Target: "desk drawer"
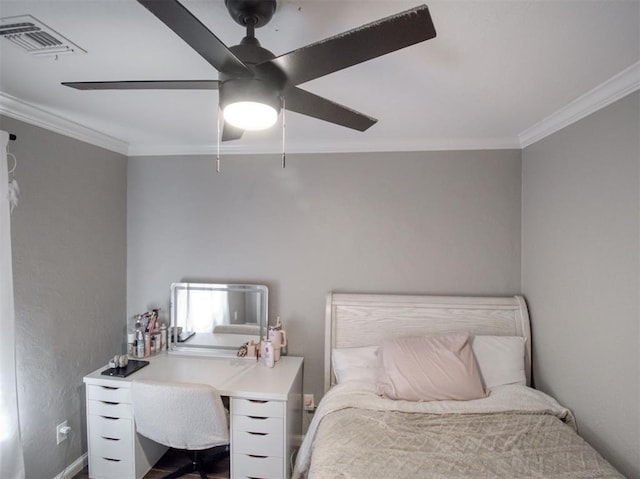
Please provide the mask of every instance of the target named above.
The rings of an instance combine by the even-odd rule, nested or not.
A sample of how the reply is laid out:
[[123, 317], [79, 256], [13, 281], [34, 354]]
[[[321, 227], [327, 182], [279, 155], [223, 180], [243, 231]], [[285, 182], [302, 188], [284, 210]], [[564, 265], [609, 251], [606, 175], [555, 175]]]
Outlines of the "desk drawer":
[[119, 479], [132, 478], [134, 477], [133, 464], [132, 460], [120, 460], [107, 458], [100, 456], [91, 455], [89, 458], [89, 474], [92, 479]]
[[231, 413], [235, 415], [239, 415], [263, 417], [284, 417], [284, 402], [278, 401], [266, 401], [242, 399], [232, 399], [232, 408]]
[[233, 479], [247, 478], [266, 479], [282, 479], [284, 476], [284, 466], [283, 459], [278, 457], [268, 457], [252, 456], [244, 454], [233, 454], [232, 462]]
[[126, 418], [131, 419], [133, 415], [132, 412], [132, 408], [131, 404], [110, 402], [93, 400], [88, 401], [88, 415], [96, 415], [117, 418]]
[[233, 439], [233, 452], [250, 455], [265, 456], [274, 456], [282, 458], [284, 456], [283, 433], [254, 433], [243, 431], [238, 431], [234, 430], [232, 435]]
[[118, 387], [112, 387], [96, 385], [87, 385], [87, 398], [90, 400], [96, 400], [119, 403], [131, 403], [131, 397], [130, 388]]
[[264, 417], [248, 416], [234, 415], [232, 418], [232, 426], [234, 431], [241, 431], [259, 433], [278, 433], [282, 434], [284, 430], [283, 423], [283, 419], [278, 417]]
[[101, 436], [95, 436], [91, 438], [91, 454], [95, 456], [106, 458], [131, 462], [133, 454], [132, 441], [131, 434], [127, 437], [121, 438], [109, 438]]
[[90, 415], [88, 419], [91, 437], [104, 437], [114, 439], [121, 439], [132, 436], [133, 432], [131, 419], [123, 418], [114, 418], [96, 415]]

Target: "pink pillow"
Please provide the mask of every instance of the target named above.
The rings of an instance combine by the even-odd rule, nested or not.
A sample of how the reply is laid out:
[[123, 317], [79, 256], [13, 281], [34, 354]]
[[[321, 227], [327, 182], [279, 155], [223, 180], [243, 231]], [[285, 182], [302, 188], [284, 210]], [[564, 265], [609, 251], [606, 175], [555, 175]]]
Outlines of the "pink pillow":
[[401, 399], [414, 401], [453, 400], [468, 400], [486, 397], [478, 367], [468, 340], [468, 333], [457, 333], [441, 336], [404, 337], [382, 341], [378, 353], [377, 382], [377, 393], [392, 399]]

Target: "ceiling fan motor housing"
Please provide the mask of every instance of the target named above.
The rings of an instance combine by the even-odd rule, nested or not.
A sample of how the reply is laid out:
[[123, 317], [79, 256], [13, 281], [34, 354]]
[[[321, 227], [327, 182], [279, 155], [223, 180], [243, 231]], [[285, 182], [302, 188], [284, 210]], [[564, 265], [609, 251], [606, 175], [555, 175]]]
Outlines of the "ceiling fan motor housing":
[[230, 75], [220, 72], [219, 103], [222, 109], [229, 104], [238, 101], [254, 101], [268, 104], [280, 112], [281, 104], [281, 94], [286, 84], [286, 77], [283, 72], [276, 67], [258, 69], [254, 66], [276, 57], [273, 53], [261, 46], [257, 39], [253, 37], [245, 37], [239, 45], [232, 46], [228, 49], [251, 69], [254, 74], [253, 78], [240, 78], [235, 75]]
[[276, 0], [225, 0], [225, 4], [229, 13], [235, 22], [244, 27], [251, 26], [257, 28], [264, 26], [270, 21], [276, 9]]

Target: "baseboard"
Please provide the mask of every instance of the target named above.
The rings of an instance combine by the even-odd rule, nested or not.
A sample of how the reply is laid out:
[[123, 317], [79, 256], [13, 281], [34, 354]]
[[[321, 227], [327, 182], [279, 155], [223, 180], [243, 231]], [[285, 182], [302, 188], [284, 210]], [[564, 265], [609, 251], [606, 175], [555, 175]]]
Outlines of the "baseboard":
[[88, 455], [86, 452], [72, 463], [67, 466], [66, 469], [61, 472], [52, 479], [69, 479], [73, 477], [80, 472], [87, 466], [88, 462]]

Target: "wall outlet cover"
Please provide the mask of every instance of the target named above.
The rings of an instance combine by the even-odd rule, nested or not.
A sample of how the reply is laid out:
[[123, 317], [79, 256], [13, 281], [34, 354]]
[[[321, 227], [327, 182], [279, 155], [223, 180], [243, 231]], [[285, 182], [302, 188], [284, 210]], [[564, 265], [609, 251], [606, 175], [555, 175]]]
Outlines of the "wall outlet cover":
[[304, 394], [303, 398], [304, 404], [304, 409], [308, 411], [313, 411], [315, 408], [314, 394]]
[[70, 430], [67, 424], [67, 421], [62, 422], [64, 423], [59, 424], [56, 428], [56, 443], [59, 444], [67, 439], [68, 434]]

